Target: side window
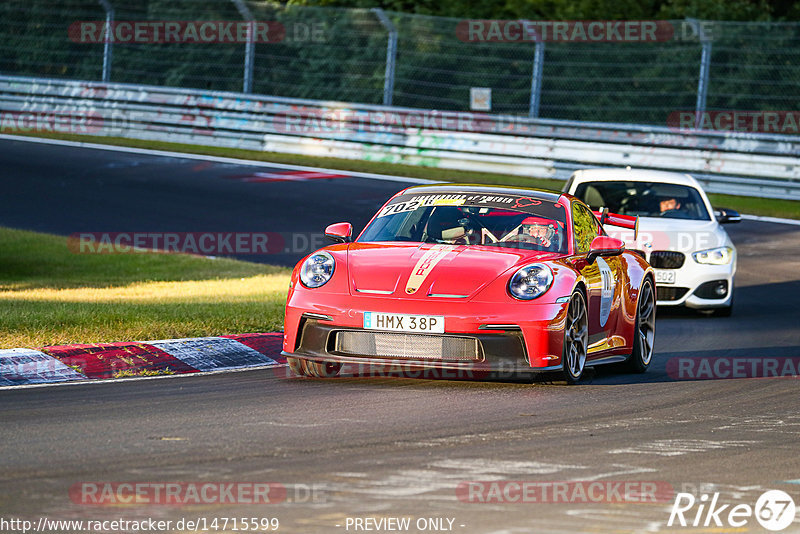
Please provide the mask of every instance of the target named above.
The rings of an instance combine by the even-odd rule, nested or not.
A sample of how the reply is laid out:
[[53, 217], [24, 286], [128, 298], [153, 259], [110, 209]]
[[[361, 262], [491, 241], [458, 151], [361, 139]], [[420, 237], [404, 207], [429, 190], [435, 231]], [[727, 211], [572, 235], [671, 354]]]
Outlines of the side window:
[[600, 234], [600, 225], [591, 212], [587, 210], [584, 206], [574, 201], [572, 205], [573, 221], [573, 225], [575, 240], [575, 251], [578, 253], [587, 253], [590, 249], [592, 240]]

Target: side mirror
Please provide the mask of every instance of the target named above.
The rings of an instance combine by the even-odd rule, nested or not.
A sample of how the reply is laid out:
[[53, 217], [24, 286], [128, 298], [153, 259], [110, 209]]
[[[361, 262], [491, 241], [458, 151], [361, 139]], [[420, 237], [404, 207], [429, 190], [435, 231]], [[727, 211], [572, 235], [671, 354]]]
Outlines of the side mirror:
[[599, 236], [594, 238], [591, 244], [589, 252], [587, 256], [587, 260], [590, 264], [594, 262], [597, 257], [610, 256], [616, 256], [622, 254], [625, 249], [625, 244], [622, 240], [608, 236]]
[[717, 220], [720, 224], [737, 223], [741, 222], [741, 215], [737, 211], [730, 209], [723, 208], [719, 208], [714, 210], [714, 214]]
[[340, 222], [342, 223], [337, 223], [327, 226], [324, 233], [326, 237], [338, 243], [346, 243], [351, 241], [353, 230], [352, 224], [347, 222]]

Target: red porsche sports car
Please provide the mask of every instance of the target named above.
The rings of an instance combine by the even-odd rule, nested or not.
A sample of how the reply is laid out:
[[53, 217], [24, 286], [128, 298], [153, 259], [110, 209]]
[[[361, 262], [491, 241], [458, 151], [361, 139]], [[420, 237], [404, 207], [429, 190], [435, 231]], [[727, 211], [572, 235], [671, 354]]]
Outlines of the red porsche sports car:
[[[644, 372], [652, 360], [655, 329], [655, 289], [653, 268], [638, 254], [625, 250], [623, 241], [607, 236], [597, 215], [572, 195], [523, 188], [453, 185], [414, 186], [398, 193], [382, 207], [354, 242], [350, 223], [337, 223], [326, 228], [326, 236], [338, 242], [308, 255], [294, 268], [287, 300], [283, 352], [294, 374], [321, 377], [335, 377], [344, 364], [391, 366], [408, 370], [433, 368], [495, 374], [545, 372], [560, 372], [568, 383], [579, 382], [587, 366], [624, 362], [631, 371]], [[635, 228], [636, 218], [602, 213], [602, 223]]]

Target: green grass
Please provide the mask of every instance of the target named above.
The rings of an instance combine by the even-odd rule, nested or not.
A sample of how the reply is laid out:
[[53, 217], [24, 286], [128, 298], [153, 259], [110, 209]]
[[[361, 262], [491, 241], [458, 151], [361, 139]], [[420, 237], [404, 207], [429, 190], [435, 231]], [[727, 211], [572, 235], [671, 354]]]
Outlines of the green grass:
[[66, 237], [5, 228], [0, 229], [0, 348], [37, 347], [60, 344], [129, 341], [275, 331], [282, 327], [284, 306], [290, 273], [288, 269], [227, 259], [213, 259], [187, 255], [154, 253], [102, 254], [75, 254], [68, 249]]
[[[217, 147], [140, 140], [134, 139], [51, 133], [37, 133], [30, 136], [51, 138], [83, 142], [201, 154], [269, 162], [331, 168], [346, 171], [364, 172], [454, 182], [526, 186], [560, 191], [564, 185], [564, 181], [544, 178], [532, 178], [509, 175], [441, 169], [427, 167], [380, 162], [309, 156]], [[800, 219], [800, 201], [768, 199], [731, 195], [709, 194], [713, 206], [730, 208], [747, 214]]]
[[770, 199], [719, 194], [709, 194], [709, 199], [714, 207], [725, 208], [729, 208], [746, 214], [766, 216], [796, 219], [800, 219], [800, 201], [774, 199]]

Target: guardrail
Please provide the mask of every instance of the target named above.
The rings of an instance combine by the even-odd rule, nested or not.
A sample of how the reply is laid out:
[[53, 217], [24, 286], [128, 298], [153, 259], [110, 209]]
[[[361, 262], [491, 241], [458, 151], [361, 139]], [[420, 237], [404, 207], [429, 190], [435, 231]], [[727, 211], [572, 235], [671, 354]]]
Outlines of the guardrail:
[[699, 131], [683, 132], [663, 127], [566, 121], [352, 104], [151, 86], [0, 76], [0, 132], [9, 133], [58, 130], [72, 133], [230, 147], [286, 153], [378, 161], [543, 178], [566, 179], [574, 169], [596, 166], [630, 166], [692, 173], [710, 192], [800, 200], [800, 137], [752, 133]]

